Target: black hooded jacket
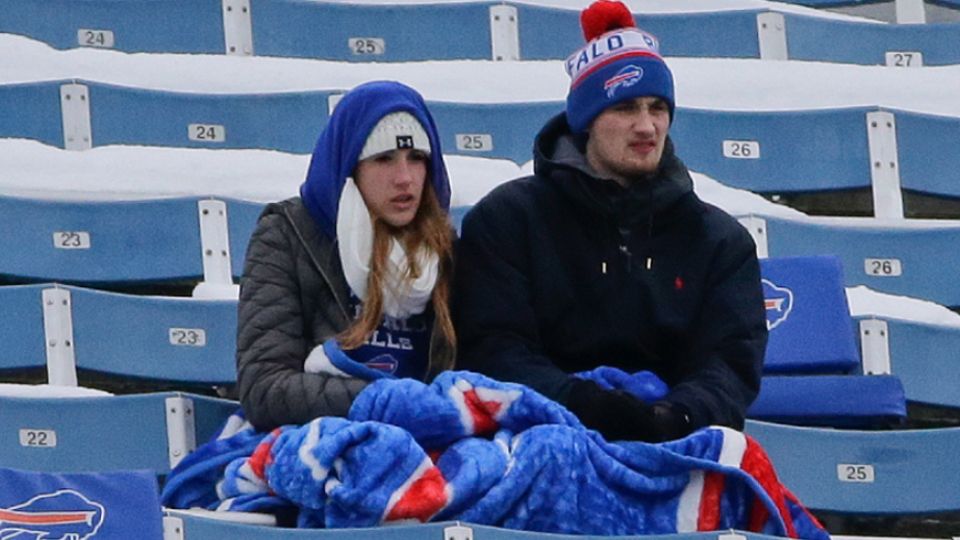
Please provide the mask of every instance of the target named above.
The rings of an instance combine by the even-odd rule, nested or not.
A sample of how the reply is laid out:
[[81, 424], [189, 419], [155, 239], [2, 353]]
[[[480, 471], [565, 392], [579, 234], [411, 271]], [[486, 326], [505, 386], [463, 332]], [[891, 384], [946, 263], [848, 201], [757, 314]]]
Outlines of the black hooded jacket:
[[767, 335], [758, 263], [752, 238], [733, 217], [696, 197], [688, 171], [675, 154], [668, 138], [658, 174], [624, 188], [613, 181], [595, 177], [561, 113], [545, 126], [535, 141], [535, 175], [502, 184], [478, 203], [464, 218], [457, 259], [455, 304], [460, 353], [457, 367], [477, 371], [502, 380], [523, 383], [566, 405], [574, 380], [569, 374], [605, 365], [631, 372], [650, 369], [671, 387], [665, 402], [688, 412], [691, 428], [717, 424], [742, 429], [746, 410], [758, 392]]

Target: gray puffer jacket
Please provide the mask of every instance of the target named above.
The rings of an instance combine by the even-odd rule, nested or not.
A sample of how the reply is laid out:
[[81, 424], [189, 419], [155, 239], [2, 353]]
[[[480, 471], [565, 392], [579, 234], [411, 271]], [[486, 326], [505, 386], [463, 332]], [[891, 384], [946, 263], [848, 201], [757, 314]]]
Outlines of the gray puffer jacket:
[[[367, 381], [305, 372], [303, 367], [305, 359], [312, 349], [347, 328], [352, 320], [348, 316], [349, 288], [344, 277], [336, 242], [319, 230], [298, 196], [266, 207], [251, 238], [247, 252], [239, 299], [237, 355], [239, 396], [247, 418], [258, 430], [265, 431], [286, 424], [302, 424], [321, 416], [345, 416], [357, 394], [367, 385]], [[434, 366], [447, 365], [454, 351], [435, 329], [431, 337], [429, 378], [436, 374]]]

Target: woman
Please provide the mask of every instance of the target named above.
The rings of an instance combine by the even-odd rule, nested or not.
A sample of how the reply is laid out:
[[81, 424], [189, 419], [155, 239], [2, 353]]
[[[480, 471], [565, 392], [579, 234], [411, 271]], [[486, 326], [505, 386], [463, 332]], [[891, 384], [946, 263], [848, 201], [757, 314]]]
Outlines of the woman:
[[368, 384], [369, 377], [350, 376], [331, 368], [331, 358], [349, 358], [361, 371], [427, 380], [453, 364], [455, 337], [448, 306], [453, 234], [448, 219], [450, 188], [435, 124], [420, 94], [397, 82], [372, 82], [357, 87], [342, 98], [319, 138], [299, 197], [266, 206], [249, 244], [241, 287], [238, 320], [238, 388], [246, 418], [260, 431], [286, 424], [302, 424], [320, 416], [345, 416], [356, 395]]

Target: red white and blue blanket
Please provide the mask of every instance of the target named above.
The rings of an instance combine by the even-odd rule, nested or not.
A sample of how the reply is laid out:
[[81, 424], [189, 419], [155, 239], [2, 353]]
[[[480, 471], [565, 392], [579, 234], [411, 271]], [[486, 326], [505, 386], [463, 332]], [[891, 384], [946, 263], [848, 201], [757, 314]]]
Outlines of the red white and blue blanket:
[[731, 529], [816, 540], [829, 539], [827, 532], [778, 479], [769, 458], [755, 440], [740, 432], [720, 427], [702, 429], [681, 440], [660, 444], [605, 441], [597, 432], [586, 430], [567, 409], [524, 386], [499, 382], [471, 372], [444, 372], [430, 385], [408, 379], [377, 379], [357, 397], [347, 418], [321, 417], [303, 426], [286, 426], [269, 433], [256, 433], [239, 413], [230, 419], [215, 439], [197, 449], [173, 471], [164, 488], [163, 502], [168, 507], [267, 512], [297, 511], [299, 527], [367, 527], [412, 520], [421, 522], [455, 520], [531, 531], [603, 535], [664, 534]]

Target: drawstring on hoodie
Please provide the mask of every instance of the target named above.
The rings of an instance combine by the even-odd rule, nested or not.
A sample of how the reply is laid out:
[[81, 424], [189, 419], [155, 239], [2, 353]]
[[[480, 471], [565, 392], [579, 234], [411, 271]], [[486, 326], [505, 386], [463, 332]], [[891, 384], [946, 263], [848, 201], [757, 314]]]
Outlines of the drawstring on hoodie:
[[646, 270], [652, 270], [653, 258], [651, 252], [650, 254], [653, 235], [654, 210], [653, 207], [653, 190], [652, 181], [648, 180], [647, 183], [647, 188], [648, 204], [646, 205], [647, 213], [647, 226], [645, 248], [647, 250], [646, 265]]

